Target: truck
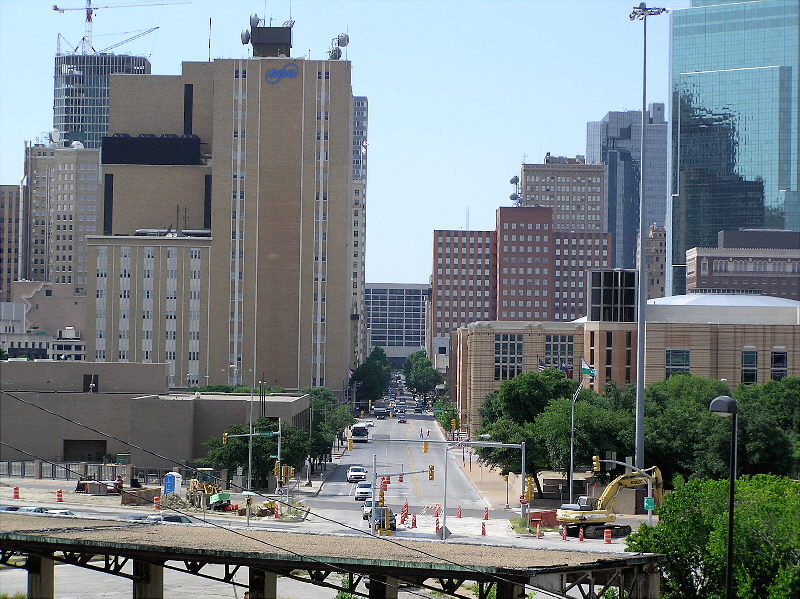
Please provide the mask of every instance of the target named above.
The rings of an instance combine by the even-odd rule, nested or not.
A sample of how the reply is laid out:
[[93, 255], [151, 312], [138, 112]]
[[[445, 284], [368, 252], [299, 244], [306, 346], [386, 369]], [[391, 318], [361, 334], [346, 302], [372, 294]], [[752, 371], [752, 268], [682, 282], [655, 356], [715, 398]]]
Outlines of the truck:
[[[631, 533], [631, 527], [626, 525], [610, 525], [616, 518], [613, 511], [617, 496], [621, 489], [647, 485], [649, 479], [637, 470], [614, 478], [605, 489], [599, 498], [587, 496], [579, 496], [576, 504], [562, 504], [556, 513], [556, 520], [567, 527], [568, 534], [576, 536], [579, 528], [584, 528], [584, 537], [589, 538], [601, 538], [605, 529], [610, 529], [613, 537], [626, 536]], [[660, 505], [663, 499], [663, 480], [660, 470], [655, 466], [642, 471], [652, 477], [652, 492], [656, 507]]]

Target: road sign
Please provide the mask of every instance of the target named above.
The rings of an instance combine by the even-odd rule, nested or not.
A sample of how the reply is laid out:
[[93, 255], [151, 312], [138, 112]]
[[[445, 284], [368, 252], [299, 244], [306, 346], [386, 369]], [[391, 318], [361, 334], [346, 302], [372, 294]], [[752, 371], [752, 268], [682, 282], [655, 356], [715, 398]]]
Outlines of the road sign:
[[433, 409], [433, 413], [441, 413], [444, 411], [441, 409]]
[[270, 455], [269, 457], [272, 459], [276, 459], [279, 457], [276, 455]]
[[238, 476], [242, 476], [243, 474], [243, 468], [242, 466], [238, 466], [236, 470], [236, 475]]
[[654, 510], [654, 498], [652, 497], [645, 497], [644, 500], [644, 510], [649, 511], [650, 511]]

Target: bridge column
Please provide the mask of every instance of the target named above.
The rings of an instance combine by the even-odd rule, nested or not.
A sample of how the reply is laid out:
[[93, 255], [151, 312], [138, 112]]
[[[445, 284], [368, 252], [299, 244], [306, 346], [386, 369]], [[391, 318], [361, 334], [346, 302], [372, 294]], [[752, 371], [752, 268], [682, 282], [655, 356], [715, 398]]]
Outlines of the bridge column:
[[135, 577], [133, 581], [133, 599], [163, 599], [164, 595], [163, 584], [163, 566], [159, 563], [154, 563], [138, 560], [133, 560], [133, 573]]
[[525, 596], [525, 591], [524, 586], [515, 583], [511, 581], [507, 581], [503, 580], [496, 583], [496, 599], [523, 599]]
[[27, 589], [27, 596], [45, 599], [52, 599], [55, 597], [54, 588], [54, 560], [28, 554], [26, 562], [26, 568], [28, 572]]
[[250, 567], [249, 567], [249, 599], [277, 599], [277, 584], [278, 574]]
[[398, 595], [398, 579], [392, 577], [375, 575], [370, 575], [369, 595], [369, 599], [397, 599]]

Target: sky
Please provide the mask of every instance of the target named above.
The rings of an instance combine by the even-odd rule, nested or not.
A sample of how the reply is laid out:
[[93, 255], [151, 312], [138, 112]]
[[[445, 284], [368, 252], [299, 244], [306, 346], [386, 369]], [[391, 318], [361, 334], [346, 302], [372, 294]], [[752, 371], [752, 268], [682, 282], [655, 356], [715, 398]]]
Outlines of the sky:
[[[114, 52], [148, 56], [154, 74], [179, 75], [182, 61], [207, 61], [211, 18], [211, 59], [248, 57], [239, 37], [253, 12], [278, 24], [294, 19], [293, 55], [323, 60], [333, 38], [344, 31], [351, 37], [345, 56], [353, 63], [353, 93], [369, 98], [366, 283], [427, 283], [432, 265], [432, 230], [440, 229], [494, 230], [496, 208], [511, 205], [509, 180], [524, 162], [541, 163], [546, 153], [571, 156], [585, 153], [586, 122], [600, 119], [609, 111], [641, 108], [642, 24], [628, 20], [632, 0], [94, 0], [93, 44], [97, 51], [154, 26], [159, 30], [117, 48]], [[54, 12], [52, 0], [0, 0], [0, 184], [18, 184], [22, 175], [25, 140], [45, 139], [52, 126], [53, 62], [58, 34], [62, 34], [62, 51], [78, 46], [84, 31], [84, 10]], [[668, 102], [669, 14], [648, 19], [648, 102]], [[61, 8], [83, 8], [85, 0], [55, 0]], [[669, 0], [663, 5], [671, 9], [687, 8], [690, 0]]]

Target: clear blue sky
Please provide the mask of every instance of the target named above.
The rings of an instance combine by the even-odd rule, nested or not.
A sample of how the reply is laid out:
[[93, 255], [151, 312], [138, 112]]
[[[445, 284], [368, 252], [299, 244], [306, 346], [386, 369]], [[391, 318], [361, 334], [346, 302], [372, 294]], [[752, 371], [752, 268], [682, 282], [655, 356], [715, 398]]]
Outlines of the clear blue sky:
[[[295, 21], [293, 54], [323, 59], [333, 37], [346, 30], [351, 38], [346, 56], [353, 62], [353, 93], [370, 98], [367, 251], [367, 282], [425, 283], [431, 272], [432, 230], [465, 228], [468, 207], [470, 229], [493, 229], [495, 208], [510, 205], [508, 181], [523, 161], [540, 162], [547, 151], [557, 155], [585, 154], [585, 122], [600, 119], [608, 110], [637, 109], [641, 104], [641, 23], [627, 20], [634, 0], [297, 0], [198, 0], [157, 6], [161, 0], [149, 0], [153, 6], [97, 9], [94, 20], [94, 46], [99, 50], [134, 34], [130, 32], [157, 26], [161, 29], [114, 51], [149, 56], [154, 74], [179, 74], [181, 62], [208, 59], [208, 19], [212, 19], [212, 57], [246, 57], [247, 51], [238, 38], [253, 12], [281, 23], [291, 15]], [[53, 12], [53, 0], [0, 0], [0, 184], [17, 184], [22, 174], [24, 140], [43, 136], [52, 127], [53, 61], [58, 33], [77, 46], [84, 32], [83, 11]], [[648, 102], [667, 102], [669, 46], [669, 15], [648, 19]], [[138, 4], [144, 0], [94, 0], [94, 6]], [[85, 0], [54, 0], [61, 7], [82, 7]], [[665, 7], [686, 8], [689, 0], [671, 0]]]

